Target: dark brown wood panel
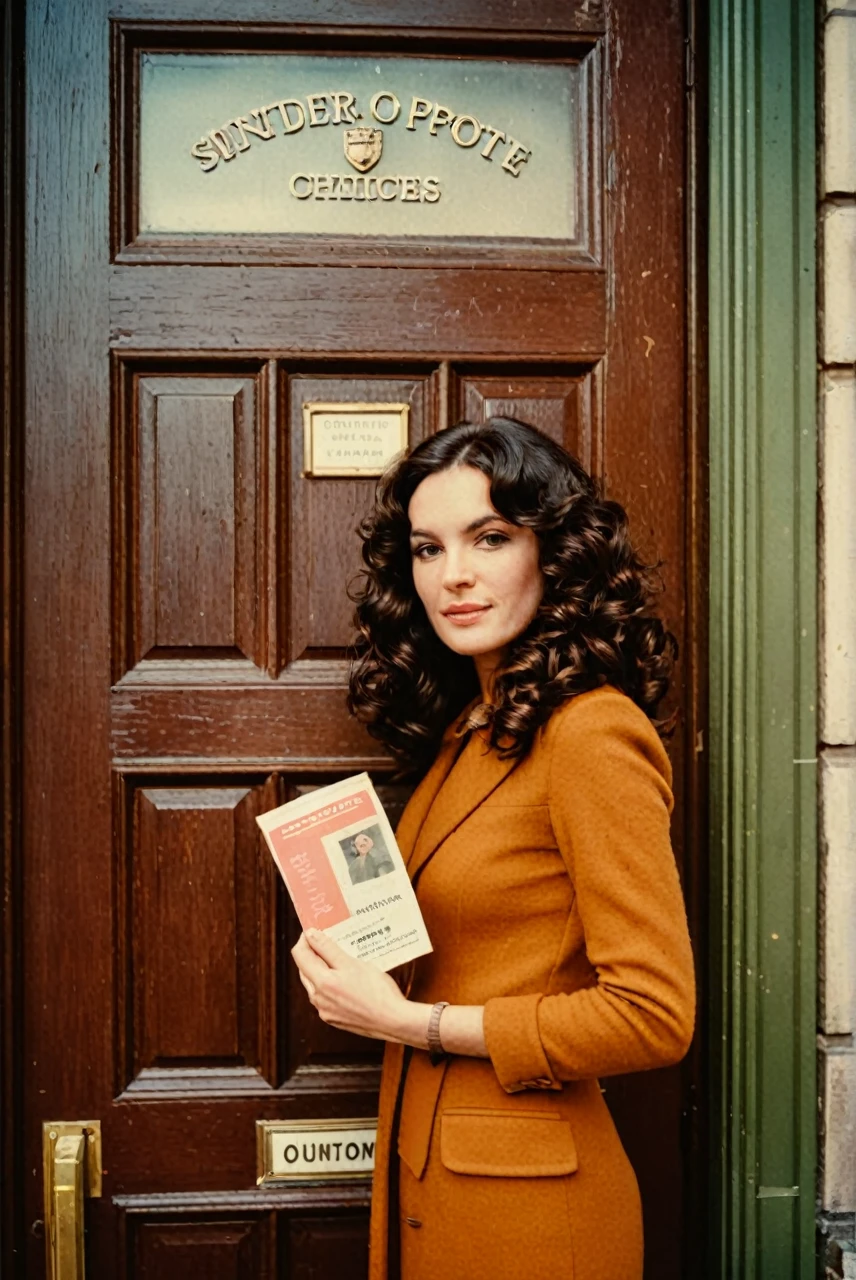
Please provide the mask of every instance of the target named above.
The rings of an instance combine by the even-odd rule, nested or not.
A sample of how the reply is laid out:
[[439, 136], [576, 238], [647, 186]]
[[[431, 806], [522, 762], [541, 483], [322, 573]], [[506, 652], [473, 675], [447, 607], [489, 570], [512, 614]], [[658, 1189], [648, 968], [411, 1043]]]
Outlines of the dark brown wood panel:
[[226, 1215], [144, 1216], [130, 1218], [126, 1230], [126, 1280], [186, 1280], [189, 1275], [199, 1276], [201, 1280], [273, 1280], [275, 1273], [275, 1224], [271, 1213], [231, 1213]]
[[[393, 12], [383, 0], [299, 0], [241, 0], [241, 22], [317, 28], [318, 24], [329, 24], [348, 36], [360, 35], [368, 29], [387, 33], [391, 30], [410, 35], [435, 32], [440, 35], [460, 31], [468, 37], [475, 32], [524, 34], [528, 31], [540, 38], [578, 33], [601, 33], [606, 29], [603, 0], [556, 0], [530, 7], [509, 5], [500, 0], [482, 4], [477, 0], [440, 0], [429, 8], [410, 0], [398, 1]], [[119, 0], [110, 7], [115, 18], [170, 22], [176, 20], [176, 6], [165, 0]], [[187, 21], [234, 24], [235, 10], [228, 0], [189, 0], [181, 5], [181, 18]]]
[[182, 686], [119, 687], [113, 694], [113, 747], [117, 765], [167, 769], [197, 765], [210, 769], [298, 767], [355, 770], [388, 765], [387, 757], [365, 731], [345, 714], [345, 691], [342, 684], [342, 663], [338, 663], [325, 684], [320, 679], [316, 685], [268, 681], [265, 685], [221, 683], [196, 688], [191, 698]]
[[[611, 0], [607, 36], [603, 6], [586, 1], [509, 6], [492, 0], [446, 0], [432, 8], [365, 0], [248, 0], [239, 13], [219, 0], [25, 0], [27, 20], [25, 418], [22, 437], [23, 827], [17, 946], [23, 954], [14, 1172], [25, 1205], [12, 1226], [22, 1272], [39, 1280], [44, 1264], [38, 1134], [43, 1120], [95, 1116], [104, 1122], [104, 1198], [87, 1204], [89, 1265], [92, 1275], [170, 1275], [177, 1265], [204, 1275], [364, 1275], [368, 1186], [315, 1186], [272, 1191], [255, 1186], [255, 1121], [370, 1116], [376, 1111], [376, 1050], [323, 1031], [296, 985], [287, 949], [296, 932], [281, 889], [265, 883], [251, 814], [305, 785], [366, 768], [388, 778], [388, 760], [345, 715], [347, 606], [337, 585], [351, 564], [347, 538], [364, 500], [348, 481], [297, 486], [296, 406], [305, 386], [343, 387], [363, 401], [404, 382], [425, 433], [458, 416], [514, 411], [570, 444], [628, 507], [646, 550], [665, 559], [667, 619], [691, 653], [686, 587], [689, 447], [684, 422], [684, 16], [669, 0], [651, 0], [642, 21], [630, 0]], [[168, 47], [287, 47], [404, 49], [406, 53], [505, 56], [579, 56], [589, 62], [595, 105], [588, 178], [603, 195], [603, 225], [590, 226], [591, 261], [471, 262], [395, 269], [395, 251], [372, 262], [325, 244], [320, 266], [284, 266], [213, 242], [181, 265], [110, 263], [124, 232], [106, 121], [123, 155], [134, 155], [109, 58], [118, 19], [166, 24]], [[682, 1192], [688, 1178], [686, 1121], [700, 1094], [675, 1070], [606, 1089], [643, 1185], [649, 1277], [678, 1280], [682, 1249], [695, 1262]], [[698, 764], [687, 720], [671, 744], [677, 798], [676, 845], [682, 862], [699, 855], [682, 840], [687, 776]], [[672, 702], [684, 710], [696, 674], [684, 665]]]
[[291, 1280], [314, 1280], [346, 1274], [356, 1280], [363, 1280], [367, 1272], [368, 1215], [342, 1216], [321, 1215], [309, 1217], [288, 1217], [282, 1225], [285, 1235], [283, 1250], [284, 1260], [284, 1274]]
[[370, 508], [376, 483], [374, 477], [313, 477], [304, 475], [303, 432], [303, 404], [312, 402], [401, 403], [409, 405], [409, 447], [413, 447], [433, 429], [436, 421], [437, 379], [428, 372], [411, 377], [350, 376], [326, 377], [297, 374], [287, 379], [285, 388], [290, 410], [281, 416], [290, 428], [290, 460], [287, 487], [289, 510], [289, 537], [284, 552], [283, 572], [289, 577], [287, 617], [284, 629], [287, 638], [286, 661], [343, 655], [353, 636], [353, 608], [346, 590], [362, 564], [356, 529]]
[[389, 271], [376, 267], [341, 273], [336, 267], [206, 267], [114, 266], [111, 271], [111, 342], [118, 351], [224, 352], [238, 343], [246, 354], [309, 353], [363, 356], [370, 353], [399, 359], [403, 353], [436, 358], [459, 355], [586, 361], [603, 355], [606, 330], [605, 274], [600, 270], [559, 272], [482, 269], [475, 278], [472, 270], [425, 267]]
[[[241, 1092], [276, 1082], [274, 1053], [276, 1022], [273, 985], [274, 923], [274, 869], [261, 844], [254, 817], [277, 802], [275, 785], [126, 785], [119, 794], [130, 812], [120, 887], [119, 948], [125, 958], [130, 990], [125, 997], [129, 1091]], [[127, 920], [131, 938], [124, 938], [123, 921]]]
[[521, 376], [472, 375], [462, 374], [459, 378], [460, 413], [470, 421], [481, 422], [493, 416], [512, 417], [534, 425], [576, 456], [587, 469], [598, 472], [601, 441], [599, 435], [598, 369], [582, 371], [575, 376], [534, 378], [531, 373]]
[[127, 577], [122, 595], [130, 617], [124, 620], [130, 640], [130, 664], [158, 657], [238, 657], [263, 662], [261, 624], [265, 615], [257, 608], [265, 545], [263, 530], [266, 461], [262, 447], [257, 376], [177, 373], [161, 376], [123, 371], [130, 379], [131, 423], [120, 423], [118, 492], [125, 509], [119, 513], [119, 527], [131, 544], [117, 549]]

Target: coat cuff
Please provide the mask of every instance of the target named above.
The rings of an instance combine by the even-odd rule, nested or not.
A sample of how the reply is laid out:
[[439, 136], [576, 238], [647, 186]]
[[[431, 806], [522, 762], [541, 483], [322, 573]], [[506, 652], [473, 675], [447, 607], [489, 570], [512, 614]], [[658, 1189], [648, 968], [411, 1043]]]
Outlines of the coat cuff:
[[542, 998], [541, 994], [490, 998], [484, 1006], [483, 1027], [487, 1050], [499, 1082], [506, 1092], [513, 1093], [528, 1089], [543, 1089], [560, 1090], [562, 1086], [555, 1078], [541, 1043], [538, 1024], [538, 1007]]

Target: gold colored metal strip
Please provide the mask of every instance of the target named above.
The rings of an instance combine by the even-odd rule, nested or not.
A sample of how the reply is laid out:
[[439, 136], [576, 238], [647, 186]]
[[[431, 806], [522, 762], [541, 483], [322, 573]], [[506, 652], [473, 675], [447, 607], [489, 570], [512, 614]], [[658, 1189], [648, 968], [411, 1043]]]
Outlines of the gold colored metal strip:
[[101, 1130], [99, 1121], [72, 1122], [47, 1122], [43, 1127], [44, 1202], [46, 1246], [46, 1280], [84, 1280], [84, 1197], [100, 1197], [102, 1185]]
[[81, 1134], [59, 1137], [54, 1150], [51, 1241], [53, 1257], [53, 1280], [84, 1280], [83, 1204], [85, 1137]]

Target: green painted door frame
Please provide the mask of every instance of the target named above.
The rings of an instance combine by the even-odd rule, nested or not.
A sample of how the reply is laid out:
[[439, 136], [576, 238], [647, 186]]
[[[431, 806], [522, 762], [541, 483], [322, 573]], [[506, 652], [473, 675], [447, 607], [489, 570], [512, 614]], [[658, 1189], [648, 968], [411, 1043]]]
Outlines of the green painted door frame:
[[710, 0], [709, 65], [710, 214], [709, 219], [711, 830], [711, 1044], [714, 1277], [732, 1280], [815, 1280], [816, 1097], [816, 592], [815, 9], [812, 0]]

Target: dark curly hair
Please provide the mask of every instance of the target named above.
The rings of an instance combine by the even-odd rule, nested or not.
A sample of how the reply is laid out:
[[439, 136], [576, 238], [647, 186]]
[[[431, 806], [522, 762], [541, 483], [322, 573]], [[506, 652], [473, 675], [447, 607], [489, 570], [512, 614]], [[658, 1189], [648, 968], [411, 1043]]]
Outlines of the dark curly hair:
[[413, 585], [408, 505], [418, 485], [429, 475], [461, 465], [476, 468], [489, 478], [492, 507], [509, 522], [532, 528], [539, 539], [544, 588], [538, 611], [526, 630], [513, 641], [494, 679], [491, 742], [502, 754], [523, 755], [553, 710], [572, 696], [609, 682], [631, 696], [664, 735], [674, 722], [655, 720], [656, 707], [666, 693], [677, 652], [677, 641], [651, 609], [653, 596], [660, 588], [655, 566], [643, 564], [631, 544], [624, 508], [602, 496], [598, 486], [575, 458], [535, 428], [516, 420], [496, 417], [481, 425], [464, 422], [438, 432], [391, 466], [379, 481], [373, 510], [360, 525], [364, 569], [351, 589], [357, 630], [348, 699], [349, 710], [395, 755], [405, 774], [419, 774], [431, 763], [448, 724], [480, 690], [472, 658], [453, 653], [436, 635]]

